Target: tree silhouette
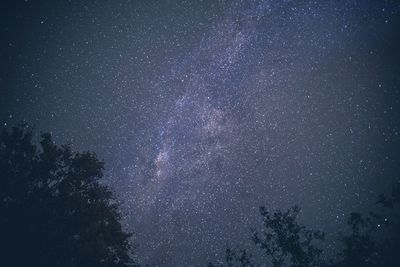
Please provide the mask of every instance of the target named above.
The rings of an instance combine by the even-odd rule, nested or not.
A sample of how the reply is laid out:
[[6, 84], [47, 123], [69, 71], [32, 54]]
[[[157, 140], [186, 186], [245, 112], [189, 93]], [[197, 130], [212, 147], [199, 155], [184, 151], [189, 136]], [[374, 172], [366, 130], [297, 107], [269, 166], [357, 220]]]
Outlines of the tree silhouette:
[[398, 257], [400, 250], [400, 182], [393, 187], [392, 193], [388, 196], [380, 195], [376, 203], [381, 209], [377, 211], [371, 211], [366, 215], [356, 212], [351, 213], [347, 222], [348, 230], [346, 234], [342, 232], [339, 233], [339, 240], [342, 245], [342, 249], [337, 254], [335, 258], [324, 262], [321, 258], [322, 250], [314, 244], [324, 239], [324, 234], [319, 231], [310, 230], [298, 223], [297, 219], [300, 209], [296, 206], [284, 212], [280, 211], [270, 212], [264, 206], [259, 208], [262, 219], [262, 227], [260, 231], [253, 230], [252, 239], [257, 246], [263, 250], [268, 257], [269, 262], [258, 264], [254, 263], [252, 255], [245, 250], [238, 250], [226, 249], [225, 262], [219, 262], [215, 264], [209, 263], [213, 267], [232, 266], [289, 266], [298, 267], [303, 266], [358, 267], [383, 266], [398, 266]]
[[383, 266], [394, 266], [398, 265], [398, 258], [400, 254], [400, 194], [400, 181], [393, 187], [391, 196], [387, 197], [381, 194], [377, 204], [380, 204], [387, 213], [390, 213], [386, 216], [379, 215], [380, 223], [388, 228], [389, 228], [389, 234], [390, 238], [385, 239], [381, 247], [380, 254], [380, 258]]
[[343, 249], [338, 255], [338, 261], [330, 264], [330, 266], [359, 266], [363, 267], [376, 266], [398, 266], [398, 256], [400, 252], [400, 211], [399, 207], [400, 199], [400, 184], [396, 183], [390, 196], [380, 195], [377, 203], [381, 209], [377, 212], [371, 212], [364, 216], [357, 212], [351, 213], [347, 223], [351, 231], [346, 235], [340, 232], [339, 239], [343, 245]]
[[215, 263], [216, 264], [210, 263], [207, 265], [210, 267], [249, 267], [256, 266], [252, 261], [252, 255], [247, 252], [247, 251], [242, 249], [238, 251], [233, 250], [229, 248], [227, 249], [226, 250], [225, 259], [225, 263], [221, 262]]
[[351, 231], [349, 235], [344, 235], [340, 232], [340, 239], [344, 246], [343, 250], [339, 253], [338, 258], [342, 258], [338, 262], [331, 265], [336, 266], [377, 266], [378, 259], [377, 246], [372, 236], [371, 225], [372, 227], [372, 222], [370, 217], [364, 218], [360, 213], [352, 212], [347, 222], [350, 227]]
[[263, 206], [259, 209], [263, 220], [261, 232], [253, 230], [253, 236], [252, 238], [255, 244], [261, 248], [271, 260], [273, 266], [291, 266], [295, 267], [306, 266], [317, 266], [321, 264], [321, 256], [322, 250], [314, 245], [314, 241], [324, 239], [324, 234], [319, 231], [313, 231], [298, 223], [297, 219], [300, 209], [296, 206], [286, 211], [287, 212], [278, 211], [271, 213]]
[[54, 144], [49, 134], [42, 134], [39, 147], [34, 144], [32, 131], [27, 127], [14, 128], [10, 131], [3, 130], [0, 137], [0, 238], [1, 242], [0, 255], [0, 266], [60, 266], [65, 267], [88, 266], [134, 266], [129, 238], [131, 234], [124, 232], [119, 221], [121, 217], [118, 211], [118, 206], [111, 191], [99, 182], [103, 175], [103, 162], [99, 161], [95, 154], [89, 152], [81, 153], [73, 153], [70, 147], [65, 145], [60, 147]]
[[393, 188], [391, 195], [387, 196], [381, 194], [378, 199], [377, 203], [381, 209], [378, 213], [374, 212], [370, 212], [369, 216], [363, 216], [358, 213], [352, 213], [348, 221], [351, 231], [347, 236], [341, 235], [341, 240], [344, 245], [343, 252], [339, 254], [341, 260], [335, 266], [398, 266], [398, 256], [400, 252], [400, 211], [399, 207], [400, 199], [400, 185], [398, 182]]
[[297, 221], [297, 217], [300, 211], [299, 207], [295, 206], [285, 212], [279, 210], [272, 213], [267, 210], [265, 206], [259, 207], [262, 218], [262, 229], [259, 231], [252, 229], [252, 239], [255, 245], [263, 250], [267, 256], [269, 261], [261, 264], [254, 263], [252, 255], [245, 250], [240, 250], [236, 251], [228, 248], [226, 251], [225, 262], [219, 262], [215, 264], [209, 262], [208, 266], [213, 267], [217, 267], [228, 266], [226, 267], [240, 266], [245, 267], [270, 265], [279, 267], [282, 266], [303, 267], [308, 266], [320, 266], [324, 264], [321, 259], [322, 249], [315, 246], [314, 242], [324, 240], [324, 233], [308, 229]]

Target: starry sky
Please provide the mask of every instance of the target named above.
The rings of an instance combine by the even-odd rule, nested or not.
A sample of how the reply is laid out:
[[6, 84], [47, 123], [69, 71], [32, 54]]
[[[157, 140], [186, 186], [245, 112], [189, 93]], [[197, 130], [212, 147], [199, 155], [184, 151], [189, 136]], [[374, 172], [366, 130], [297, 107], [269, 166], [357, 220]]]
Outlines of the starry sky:
[[400, 4], [395, 1], [271, 1], [267, 0], [233, 1], [45, 1], [2, 1], [0, 21], [0, 124], [7, 127], [23, 122], [31, 123], [37, 131], [51, 132], [58, 144], [70, 143], [74, 150], [95, 152], [106, 164], [104, 181], [114, 190], [121, 204], [124, 225], [134, 233], [140, 262], [171, 266], [204, 265], [209, 261], [223, 260], [225, 247], [251, 248], [250, 228], [259, 226], [258, 206], [265, 205], [270, 209], [285, 209], [296, 204], [303, 208], [299, 219], [307, 225], [327, 232], [326, 246], [334, 250], [337, 246], [333, 237], [342, 228], [350, 211], [368, 210], [380, 193], [388, 191], [400, 178]]

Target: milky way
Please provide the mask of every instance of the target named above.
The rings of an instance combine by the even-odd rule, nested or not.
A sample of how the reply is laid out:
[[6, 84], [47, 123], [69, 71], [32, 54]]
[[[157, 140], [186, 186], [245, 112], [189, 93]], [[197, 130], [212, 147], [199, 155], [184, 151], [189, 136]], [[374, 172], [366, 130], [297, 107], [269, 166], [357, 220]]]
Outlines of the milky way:
[[[204, 250], [212, 260], [213, 253], [218, 257], [226, 246], [247, 243], [250, 225], [258, 225], [254, 215], [260, 203], [269, 203], [275, 208], [300, 203], [307, 209], [328, 210], [334, 222], [343, 217], [344, 199], [350, 195], [375, 194], [371, 191], [363, 192], [369, 182], [353, 182], [369, 173], [371, 166], [365, 159], [372, 148], [360, 146], [365, 141], [373, 146], [373, 131], [368, 131], [368, 115], [356, 110], [372, 97], [361, 90], [362, 86], [371, 86], [371, 81], [353, 76], [364, 63], [358, 62], [360, 55], [347, 54], [342, 47], [353, 45], [355, 36], [364, 34], [362, 27], [359, 32], [351, 28], [362, 22], [359, 13], [353, 14], [351, 9], [365, 8], [354, 3], [348, 3], [339, 7], [333, 4], [283, 2], [278, 4], [266, 1], [233, 4], [216, 25], [203, 36], [201, 43], [156, 82], [154, 90], [170, 102], [165, 107], [165, 117], [154, 127], [158, 130], [153, 153], [145, 154], [147, 164], [144, 168], [151, 171], [143, 175], [133, 172], [132, 179], [139, 182], [131, 193], [134, 197], [135, 215], [144, 216], [143, 223], [154, 222], [156, 226], [145, 237], [152, 246], [149, 257], [157, 262], [180, 264], [184, 262], [201, 262]], [[351, 81], [342, 86], [341, 81], [347, 74], [345, 69], [332, 75], [329, 64], [350, 68]], [[343, 192], [331, 191], [330, 186], [339, 187]], [[365, 50], [363, 56], [369, 56], [373, 50]], [[321, 225], [318, 217], [314, 224]], [[179, 250], [179, 259], [174, 258]]]
[[[334, 250], [337, 246], [328, 233], [337, 234], [350, 211], [368, 209], [378, 194], [387, 190], [398, 180], [399, 166], [400, 71], [399, 4], [392, 1], [261, 1], [187, 1], [145, 2], [121, 1], [114, 5], [94, 2], [82, 6], [73, 3], [57, 4], [47, 7], [36, 6], [27, 2], [15, 7], [14, 13], [21, 14], [9, 20], [4, 19], [4, 47], [1, 86], [8, 89], [1, 100], [0, 123], [7, 124], [28, 120], [41, 130], [52, 131], [57, 142], [70, 142], [76, 150], [94, 150], [106, 163], [106, 183], [113, 187], [121, 204], [125, 226], [134, 232], [140, 262], [170, 266], [204, 265], [209, 261], [223, 260], [225, 247], [251, 248], [250, 229], [259, 225], [258, 207], [265, 204], [269, 209], [286, 208], [296, 204], [302, 208], [301, 219], [305, 224], [328, 232], [326, 245]], [[11, 74], [4, 74], [11, 61], [13, 66]], [[20, 36], [9, 30], [21, 26]]]

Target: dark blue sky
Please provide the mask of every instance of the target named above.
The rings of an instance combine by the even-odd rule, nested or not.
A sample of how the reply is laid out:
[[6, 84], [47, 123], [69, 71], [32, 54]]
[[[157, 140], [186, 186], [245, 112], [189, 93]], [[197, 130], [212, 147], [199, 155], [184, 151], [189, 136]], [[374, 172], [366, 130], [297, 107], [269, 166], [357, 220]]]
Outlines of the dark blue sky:
[[336, 248], [332, 235], [341, 229], [349, 213], [354, 210], [367, 210], [375, 201], [377, 195], [388, 190], [399, 180], [400, 56], [400, 5], [395, 1], [260, 1], [11, 1], [2, 4], [0, 20], [0, 122], [4, 127], [27, 121], [39, 131], [51, 131], [58, 143], [70, 143], [75, 150], [94, 150], [106, 163], [106, 182], [115, 190], [122, 204], [125, 225], [136, 233], [139, 258], [142, 262], [172, 266], [204, 263], [221, 259], [226, 246], [250, 247], [250, 228], [259, 224], [258, 207], [265, 204], [269, 209], [284, 208], [297, 204], [302, 208], [301, 219], [306, 225], [329, 232], [327, 246]]

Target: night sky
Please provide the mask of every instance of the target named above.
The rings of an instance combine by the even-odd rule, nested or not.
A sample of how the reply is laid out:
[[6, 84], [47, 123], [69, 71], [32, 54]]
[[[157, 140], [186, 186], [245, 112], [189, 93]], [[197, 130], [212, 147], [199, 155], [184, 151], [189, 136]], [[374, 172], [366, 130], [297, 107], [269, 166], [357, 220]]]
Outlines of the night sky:
[[337, 247], [334, 237], [343, 227], [350, 212], [368, 210], [381, 192], [388, 192], [400, 178], [400, 5], [395, 1], [153, 1], [33, 1], [2, 1], [0, 14], [0, 125], [9, 127], [22, 122], [30, 123], [38, 132], [51, 132], [58, 144], [70, 143], [74, 150], [95, 152], [106, 164], [104, 182], [111, 186], [121, 203], [124, 225], [134, 233], [140, 262], [171, 266], [204, 265], [209, 261], [223, 260], [225, 247], [251, 248], [250, 229], [260, 225], [258, 206], [265, 205], [270, 209], [285, 209], [296, 204], [303, 208], [299, 219], [310, 227], [328, 232], [326, 246], [333, 252]]

